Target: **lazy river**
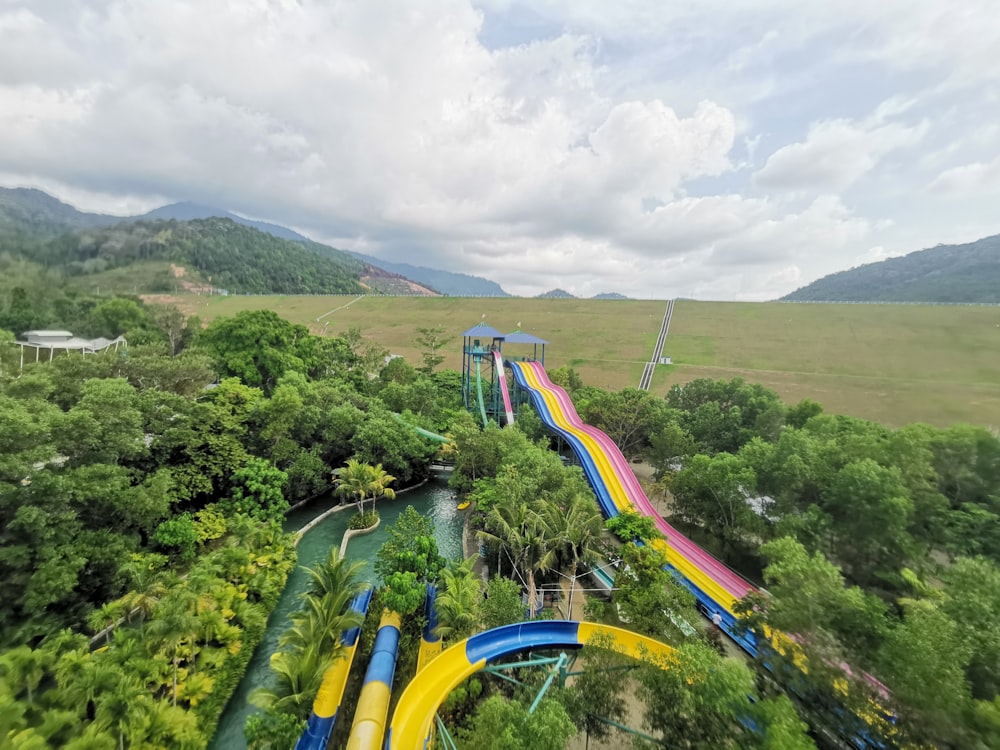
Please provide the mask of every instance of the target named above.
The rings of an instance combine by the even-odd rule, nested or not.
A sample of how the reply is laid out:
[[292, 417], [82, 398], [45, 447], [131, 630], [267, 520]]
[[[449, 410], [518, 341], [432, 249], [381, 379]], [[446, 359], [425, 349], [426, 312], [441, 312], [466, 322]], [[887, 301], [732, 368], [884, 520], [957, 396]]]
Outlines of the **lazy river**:
[[[305, 534], [298, 544], [298, 565], [290, 574], [285, 588], [268, 621], [267, 629], [250, 662], [245, 675], [224, 711], [209, 750], [243, 750], [247, 747], [243, 732], [245, 718], [256, 709], [247, 702], [250, 693], [270, 679], [269, 659], [277, 648], [280, 635], [290, 624], [289, 615], [299, 607], [299, 596], [308, 588], [308, 577], [302, 568], [311, 566], [325, 559], [331, 548], [339, 548], [350, 517], [354, 511], [350, 509], [334, 514]], [[346, 551], [347, 560], [366, 562], [361, 577], [374, 583], [373, 563], [377, 551], [388, 537], [388, 530], [407, 506], [411, 505], [420, 513], [432, 519], [440, 553], [448, 559], [462, 556], [462, 530], [464, 514], [458, 511], [454, 493], [448, 489], [445, 475], [433, 479], [423, 486], [400, 494], [396, 500], [378, 502], [382, 525], [373, 533], [352, 538]], [[286, 531], [295, 531], [323, 512], [332, 500], [322, 498], [290, 514], [285, 523]]]

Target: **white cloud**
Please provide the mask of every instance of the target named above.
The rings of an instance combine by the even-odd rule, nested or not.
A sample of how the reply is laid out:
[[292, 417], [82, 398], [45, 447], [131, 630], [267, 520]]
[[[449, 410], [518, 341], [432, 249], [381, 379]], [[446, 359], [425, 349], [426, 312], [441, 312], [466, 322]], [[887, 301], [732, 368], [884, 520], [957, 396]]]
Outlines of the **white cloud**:
[[[812, 126], [805, 141], [784, 146], [769, 157], [763, 168], [754, 175], [755, 182], [761, 187], [780, 190], [843, 190], [874, 169], [881, 159], [894, 150], [911, 147], [919, 143], [927, 131], [926, 123], [911, 127], [894, 123], [879, 125], [838, 119], [816, 123]], [[881, 107], [872, 122], [879, 122], [887, 113]]]
[[1000, 189], [1000, 156], [988, 162], [978, 162], [951, 168], [944, 171], [935, 178], [928, 188], [931, 192], [960, 196], [976, 192], [989, 192]]
[[[116, 211], [172, 199], [193, 199], [267, 219], [376, 254], [488, 275], [518, 291], [536, 293], [559, 285], [581, 294], [613, 290], [640, 296], [712, 294], [751, 298], [779, 296], [797, 283], [850, 264], [874, 247], [915, 249], [938, 240], [950, 221], [922, 185], [953, 192], [994, 184], [996, 128], [1000, 107], [989, 98], [1000, 68], [990, 50], [1000, 44], [1000, 32], [987, 14], [943, 11], [930, 0], [806, 4], [790, 1], [667, 3], [650, 0], [541, 0], [528, 6], [506, 0], [307, 4], [286, 0], [23, 2], [7, 0], [0, 15], [0, 176], [6, 184], [40, 184], [89, 208]], [[482, 44], [483, 28], [529, 11], [540, 36], [497, 49]], [[977, 206], [962, 217], [962, 231], [990, 224]], [[947, 125], [935, 116], [947, 104]]]

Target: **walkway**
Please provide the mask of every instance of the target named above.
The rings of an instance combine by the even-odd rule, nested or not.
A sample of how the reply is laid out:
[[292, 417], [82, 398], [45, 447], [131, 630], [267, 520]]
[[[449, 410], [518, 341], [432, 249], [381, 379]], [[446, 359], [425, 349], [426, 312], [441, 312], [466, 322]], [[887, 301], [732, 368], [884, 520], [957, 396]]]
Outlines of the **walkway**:
[[648, 391], [650, 387], [653, 374], [656, 366], [660, 360], [668, 331], [675, 300], [669, 300], [668, 302], [658, 338], [650, 361], [646, 363], [638, 386], [640, 390]]

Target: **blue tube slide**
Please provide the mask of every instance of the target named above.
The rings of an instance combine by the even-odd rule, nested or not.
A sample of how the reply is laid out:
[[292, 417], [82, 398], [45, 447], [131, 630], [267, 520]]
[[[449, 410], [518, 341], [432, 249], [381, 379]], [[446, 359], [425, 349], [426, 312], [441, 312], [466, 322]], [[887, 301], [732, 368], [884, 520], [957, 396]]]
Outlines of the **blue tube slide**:
[[[295, 746], [295, 750], [325, 750], [340, 710], [343, 694], [356, 651], [361, 628], [356, 626], [341, 633], [340, 644], [345, 654], [326, 670], [310, 716], [306, 728]], [[352, 599], [348, 609], [365, 616], [373, 593], [371, 588], [367, 588]]]
[[381, 619], [368, 668], [364, 680], [347, 746], [348, 750], [377, 750], [381, 745], [387, 719], [389, 702], [399, 646], [401, 620], [397, 613], [385, 610]]

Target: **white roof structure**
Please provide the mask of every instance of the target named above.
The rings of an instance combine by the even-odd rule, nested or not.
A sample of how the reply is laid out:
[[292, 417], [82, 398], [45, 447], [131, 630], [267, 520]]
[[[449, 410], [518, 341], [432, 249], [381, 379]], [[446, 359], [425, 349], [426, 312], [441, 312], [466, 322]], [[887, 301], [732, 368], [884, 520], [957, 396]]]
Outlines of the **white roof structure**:
[[21, 349], [21, 367], [24, 363], [24, 348], [30, 348], [36, 351], [35, 362], [40, 361], [39, 353], [43, 350], [49, 350], [48, 360], [52, 359], [54, 352], [61, 350], [68, 352], [77, 350], [83, 354], [93, 354], [113, 347], [117, 351], [119, 346], [127, 347], [127, 341], [122, 335], [112, 339], [101, 337], [93, 339], [86, 339], [74, 336], [71, 332], [60, 330], [32, 330], [24, 333], [26, 340], [15, 342]]

